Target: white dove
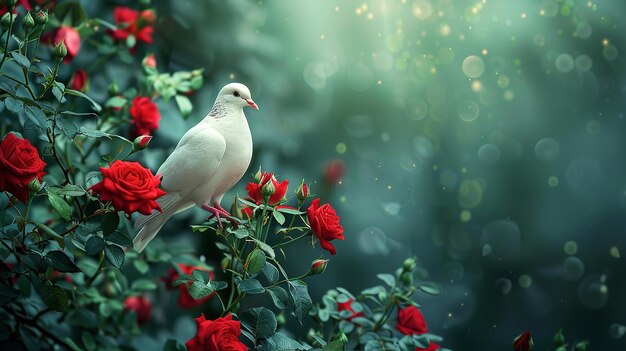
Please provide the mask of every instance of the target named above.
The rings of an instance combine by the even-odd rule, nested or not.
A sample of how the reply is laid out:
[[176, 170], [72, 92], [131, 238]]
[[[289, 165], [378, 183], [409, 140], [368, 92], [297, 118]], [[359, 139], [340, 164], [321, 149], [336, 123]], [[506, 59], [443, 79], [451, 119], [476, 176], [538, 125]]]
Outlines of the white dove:
[[135, 249], [140, 253], [156, 235], [170, 217], [193, 206], [194, 204], [212, 213], [220, 224], [220, 215], [229, 216], [228, 212], [221, 207], [220, 202], [225, 193], [240, 180], [250, 164], [252, 153], [252, 136], [242, 108], [250, 106], [258, 111], [258, 107], [251, 97], [250, 91], [245, 85], [238, 83], [229, 83], [221, 89], [210, 112], [204, 119], [185, 133], [174, 150], [157, 171], [157, 175], [162, 177], [161, 187], [168, 193], [158, 199], [162, 212], [155, 211], [147, 216], [141, 215], [136, 219], [134, 228], [140, 230], [133, 241]]

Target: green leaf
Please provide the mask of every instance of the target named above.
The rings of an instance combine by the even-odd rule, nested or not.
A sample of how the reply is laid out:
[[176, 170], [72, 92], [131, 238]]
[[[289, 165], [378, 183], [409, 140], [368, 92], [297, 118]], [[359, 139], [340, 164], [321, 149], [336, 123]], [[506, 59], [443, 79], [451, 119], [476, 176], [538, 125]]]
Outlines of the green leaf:
[[294, 215], [300, 215], [305, 213], [307, 212], [305, 212], [290, 208], [286, 208], [282, 207], [282, 208], [275, 210], [282, 213], [284, 213]]
[[80, 270], [68, 256], [64, 252], [59, 250], [54, 250], [56, 251], [51, 251], [47, 253], [46, 257], [50, 260], [52, 265], [54, 269], [60, 272], [80, 272]]
[[82, 333], [81, 338], [86, 349], [90, 351], [95, 350], [97, 346], [93, 336], [91, 333], [85, 331], [85, 332]]
[[91, 102], [95, 110], [99, 112], [102, 110], [101, 106], [94, 100], [92, 98], [85, 94], [79, 91], [72, 89], [65, 89], [65, 93], [71, 95], [79, 97], [86, 99]]
[[304, 318], [309, 312], [313, 306], [312, 301], [309, 295], [307, 285], [306, 283], [300, 280], [296, 280], [294, 281], [288, 281], [289, 286], [289, 290], [291, 294], [294, 304], [294, 311], [299, 322], [302, 324]]
[[63, 98], [65, 87], [65, 85], [59, 82], [55, 82], [52, 87], [51, 90], [57, 101], [62, 102], [63, 102], [64, 98]]
[[274, 257], [275, 259], [275, 252], [273, 248], [269, 245], [264, 242], [254, 238], [253, 239], [257, 244], [260, 249], [264, 251], [267, 255], [273, 259]]
[[86, 194], [86, 191], [81, 187], [77, 185], [71, 184], [67, 184], [62, 188], [55, 191], [58, 195], [74, 197], [79, 196]]
[[441, 292], [441, 287], [437, 284], [430, 282], [426, 282], [428, 283], [423, 283], [417, 287], [421, 290], [421, 291], [427, 294], [432, 295], [440, 295], [442, 291]]
[[105, 239], [110, 242], [124, 247], [130, 246], [132, 245], [132, 241], [131, 240], [126, 234], [119, 231], [116, 231], [106, 236]]
[[120, 220], [119, 215], [115, 212], [108, 212], [103, 215], [101, 219], [101, 226], [104, 234], [106, 235], [112, 233], [118, 228]]
[[294, 340], [290, 338], [286, 335], [280, 332], [276, 332], [275, 334], [268, 338], [260, 342], [257, 348], [257, 351], [284, 351], [303, 350], [307, 349], [305, 346]]
[[80, 127], [78, 134], [81, 134], [89, 137], [96, 138], [101, 138], [105, 137], [106, 138], [111, 139], [111, 135], [105, 132], [99, 130], [87, 128], [85, 127]]
[[253, 308], [241, 313], [240, 318], [241, 321], [246, 324], [256, 337], [256, 339], [266, 339], [272, 336], [276, 332], [277, 324], [276, 317], [272, 311], [264, 307], [256, 307], [258, 308]]
[[23, 67], [28, 69], [29, 68], [31, 64], [28, 58], [25, 56], [15, 51], [11, 53], [12, 56], [19, 65]]
[[270, 284], [273, 284], [277, 282], [279, 277], [278, 269], [272, 264], [269, 262], [265, 262], [263, 269], [263, 272]]
[[264, 268], [266, 261], [266, 257], [263, 251], [259, 249], [255, 249], [248, 255], [247, 260], [247, 265], [246, 269], [248, 274], [253, 275], [259, 273]]
[[49, 227], [42, 223], [36, 222], [34, 223], [36, 227], [42, 230], [47, 234], [54, 238], [60, 245], [64, 242], [64, 238]]
[[114, 266], [119, 269], [122, 265], [124, 262], [125, 255], [123, 249], [120, 247], [116, 245], [107, 245], [105, 248], [105, 255], [109, 263], [110, 263]]
[[23, 110], [24, 105], [23, 101], [22, 101], [11, 96], [8, 96], [4, 101], [4, 103], [7, 109], [12, 112], [17, 114]]
[[377, 277], [390, 287], [392, 287], [395, 285], [395, 281], [396, 281], [394, 276], [390, 274], [378, 274]]
[[239, 239], [243, 239], [249, 236], [250, 233], [248, 229], [244, 227], [240, 227], [236, 229], [228, 228], [227, 230], [228, 232], [233, 234]]
[[289, 296], [287, 292], [283, 288], [279, 286], [272, 286], [266, 288], [266, 290], [272, 299], [275, 306], [280, 309], [286, 309], [289, 304]]
[[285, 222], [285, 216], [281, 213], [277, 211], [273, 211], [273, 216], [280, 225], [283, 225]]
[[148, 272], [149, 271], [149, 267], [148, 263], [145, 260], [137, 259], [133, 261], [133, 264], [135, 268], [139, 273], [144, 274]]
[[193, 106], [190, 100], [186, 96], [182, 95], [176, 95], [175, 98], [176, 103], [184, 118], [185, 117], [186, 117], [192, 112]]
[[185, 351], [188, 349], [183, 345], [178, 343], [178, 341], [174, 339], [168, 339], [165, 344], [164, 346], [164, 350], [162, 351]]
[[342, 341], [340, 340], [334, 340], [326, 345], [323, 350], [324, 351], [340, 351], [344, 350], [344, 345]]
[[69, 299], [66, 293], [63, 289], [58, 286], [54, 285], [42, 285], [39, 291], [39, 294], [47, 307], [55, 311], [62, 312], [67, 311]]
[[88, 17], [87, 13], [78, 1], [72, 1], [68, 2], [65, 2], [55, 6], [54, 11], [55, 17], [59, 19], [60, 22], [65, 23], [70, 23], [74, 27], [79, 27]]
[[23, 108], [26, 114], [29, 119], [34, 125], [43, 130], [47, 130], [47, 121], [45, 113], [38, 107], [29, 105], [27, 105]]
[[106, 107], [121, 108], [129, 101], [125, 98], [120, 96], [113, 96], [106, 101], [105, 105]]
[[98, 255], [105, 247], [105, 243], [103, 239], [98, 236], [94, 235], [88, 239], [85, 245], [85, 248], [87, 255], [92, 256]]
[[131, 285], [131, 289], [136, 291], [140, 291], [153, 290], [157, 288], [157, 284], [152, 280], [148, 279], [139, 279], [134, 281]]
[[206, 297], [215, 291], [210, 283], [205, 283], [201, 281], [196, 280], [189, 286], [188, 290], [191, 296], [196, 300], [198, 300]]
[[70, 220], [72, 209], [62, 197], [53, 192], [48, 192], [48, 199], [50, 204], [53, 208], [59, 215], [61, 217], [66, 220]]
[[265, 290], [264, 288], [258, 280], [252, 278], [241, 281], [239, 284], [239, 290], [242, 292], [250, 294], [259, 294], [264, 292]]

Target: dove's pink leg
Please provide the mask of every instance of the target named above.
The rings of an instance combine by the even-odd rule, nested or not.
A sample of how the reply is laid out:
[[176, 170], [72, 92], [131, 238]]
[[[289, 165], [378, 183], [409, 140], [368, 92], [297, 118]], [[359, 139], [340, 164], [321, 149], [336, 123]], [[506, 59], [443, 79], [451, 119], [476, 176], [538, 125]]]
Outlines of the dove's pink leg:
[[202, 206], [203, 209], [209, 211], [212, 215], [208, 218], [210, 219], [214, 217], [217, 219], [218, 226], [222, 228], [222, 224], [221, 220], [222, 216], [229, 220], [232, 224], [234, 221], [229, 218], [231, 214], [223, 208], [220, 204], [216, 202], [213, 206], [206, 205], [206, 204]]

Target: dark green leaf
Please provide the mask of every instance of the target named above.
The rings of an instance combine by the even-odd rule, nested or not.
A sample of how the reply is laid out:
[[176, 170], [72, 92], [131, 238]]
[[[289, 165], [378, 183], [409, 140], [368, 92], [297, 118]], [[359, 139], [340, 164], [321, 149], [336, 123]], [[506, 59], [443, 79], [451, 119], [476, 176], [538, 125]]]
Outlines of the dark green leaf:
[[66, 220], [70, 220], [72, 209], [62, 197], [53, 192], [48, 192], [48, 199], [50, 204], [53, 208], [59, 215], [61, 217]]
[[148, 263], [145, 260], [137, 259], [133, 261], [133, 264], [136, 270], [140, 273], [144, 274], [148, 272], [149, 271], [149, 267]]
[[57, 101], [61, 102], [64, 100], [63, 96], [65, 87], [62, 83], [56, 82], [54, 83], [51, 89], [51, 90]]
[[208, 271], [201, 269], [196, 269], [192, 271], [192, 275], [194, 278], [196, 280], [206, 284], [207, 283], [209, 283], [211, 279]]
[[210, 283], [206, 283], [196, 280], [190, 285], [188, 289], [189, 293], [194, 299], [198, 300], [206, 297], [215, 291]]
[[228, 288], [228, 283], [227, 283], [223, 281], [211, 281], [211, 285], [213, 289], [217, 291], [225, 289], [227, 286]]
[[110, 139], [111, 135], [105, 132], [99, 130], [86, 128], [81, 126], [77, 134], [81, 134], [90, 137], [96, 138], [100, 138], [104, 137]]
[[39, 339], [33, 329], [25, 324], [23, 324], [19, 329], [19, 335], [24, 346], [26, 351], [41, 351], [41, 345], [38, 341]]
[[24, 104], [22, 101], [15, 98], [11, 96], [8, 96], [4, 101], [5, 107], [10, 111], [17, 114], [23, 110]]
[[47, 253], [46, 257], [51, 260], [51, 263], [55, 270], [62, 272], [80, 272], [79, 268], [73, 262], [64, 252], [59, 250], [54, 250], [56, 251], [51, 251]]
[[387, 284], [389, 287], [393, 287], [395, 284], [395, 278], [393, 275], [389, 274], [378, 274], [377, 277]]
[[165, 344], [164, 346], [164, 350], [162, 351], [185, 351], [188, 349], [183, 345], [178, 343], [178, 341], [174, 339], [168, 339]]
[[249, 275], [253, 275], [258, 273], [264, 268], [266, 261], [266, 257], [263, 251], [259, 249], [254, 249], [248, 256], [247, 261], [247, 265], [246, 269]]
[[43, 130], [47, 130], [47, 121], [45, 113], [38, 107], [29, 105], [25, 105], [24, 110], [29, 120], [36, 126]]
[[44, 303], [51, 309], [55, 311], [61, 312], [65, 312], [68, 307], [68, 297], [66, 293], [63, 289], [58, 286], [52, 285], [42, 285], [39, 291], [39, 295], [40, 295]]
[[119, 108], [123, 107], [127, 102], [128, 101], [126, 98], [119, 96], [115, 96], [110, 98], [109, 98], [105, 104], [106, 107], [110, 107]]
[[291, 294], [294, 304], [294, 311], [299, 322], [302, 324], [304, 318], [309, 312], [313, 306], [312, 301], [309, 295], [308, 291], [307, 284], [299, 280], [293, 281], [288, 281], [289, 285], [289, 290]]
[[269, 262], [265, 262], [265, 264], [263, 268], [263, 272], [270, 284], [272, 284], [276, 283], [279, 277], [278, 269], [271, 263]]
[[257, 244], [259, 248], [265, 252], [269, 257], [274, 258], [275, 258], [275, 252], [273, 248], [264, 242], [257, 239], [253, 239]]
[[440, 295], [441, 293], [441, 288], [440, 286], [436, 284], [431, 282], [426, 282], [428, 283], [423, 283], [417, 287], [421, 290], [421, 291], [427, 294], [432, 295]]
[[307, 348], [298, 342], [290, 338], [281, 332], [278, 332], [270, 337], [260, 342], [257, 348], [257, 351], [283, 351], [304, 350]]
[[250, 279], [244, 280], [239, 283], [239, 290], [242, 292], [250, 294], [259, 294], [264, 292], [265, 290], [259, 281], [255, 279], [251, 278]]
[[114, 266], [119, 269], [122, 265], [124, 261], [125, 255], [123, 249], [116, 245], [109, 245], [105, 247], [105, 255], [108, 261]]
[[249, 329], [254, 333], [257, 339], [266, 339], [273, 335], [276, 331], [277, 325], [276, 317], [272, 311], [264, 307], [256, 307], [258, 308], [253, 308], [241, 313], [240, 320], [248, 325]]
[[273, 216], [280, 225], [283, 225], [285, 222], [285, 216], [281, 213], [277, 211], [273, 211]]
[[91, 236], [87, 241], [85, 245], [85, 248], [87, 255], [92, 256], [98, 255], [105, 247], [105, 243], [103, 239], [98, 236]]
[[71, 139], [75, 139], [74, 138], [78, 132], [78, 127], [68, 119], [62, 118], [57, 118], [56, 121], [56, 127], [61, 130], [61, 132]]
[[93, 106], [96, 111], [100, 112], [102, 108], [101, 107], [97, 102], [87, 95], [79, 91], [71, 89], [65, 89], [65, 93], [68, 94], [86, 99], [91, 102]]
[[294, 215], [298, 215], [306, 213], [295, 209], [282, 207], [283, 208], [278, 209], [279, 212]]
[[84, 195], [86, 192], [83, 188], [77, 185], [71, 184], [67, 184], [62, 188], [55, 191], [58, 195], [65, 196], [75, 197]]
[[272, 299], [275, 306], [280, 309], [287, 309], [289, 302], [289, 296], [287, 292], [281, 287], [277, 286], [266, 287], [266, 290], [269, 294]]
[[134, 281], [131, 285], [131, 289], [136, 291], [140, 291], [153, 290], [157, 288], [157, 284], [153, 280], [145, 279], [139, 279]]
[[119, 215], [115, 212], [110, 212], [103, 214], [103, 215], [101, 219], [101, 224], [103, 232], [106, 235], [112, 233], [118, 228], [120, 220]]
[[323, 350], [324, 351], [340, 351], [344, 350], [344, 345], [342, 341], [340, 340], [334, 340], [326, 345]]
[[15, 51], [10, 53], [12, 56], [18, 64], [23, 67], [28, 69], [29, 68], [31, 63], [27, 57]]
[[131, 240], [126, 234], [119, 231], [116, 231], [106, 236], [105, 239], [110, 242], [124, 247], [133, 245]]
[[184, 118], [185, 117], [186, 117], [192, 112], [193, 106], [190, 100], [186, 96], [182, 95], [176, 95], [175, 98], [176, 103]]

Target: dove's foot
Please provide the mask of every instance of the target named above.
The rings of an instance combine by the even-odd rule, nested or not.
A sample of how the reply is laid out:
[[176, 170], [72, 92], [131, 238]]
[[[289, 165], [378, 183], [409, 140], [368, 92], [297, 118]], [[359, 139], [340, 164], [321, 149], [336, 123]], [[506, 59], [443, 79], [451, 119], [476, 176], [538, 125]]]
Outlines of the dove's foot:
[[211, 212], [211, 216], [208, 218], [209, 220], [215, 217], [217, 221], [219, 227], [222, 228], [222, 222], [221, 220], [224, 216], [227, 220], [231, 216], [229, 212], [224, 209], [217, 203], [216, 202], [215, 206], [203, 205], [202, 208], [207, 211]]

